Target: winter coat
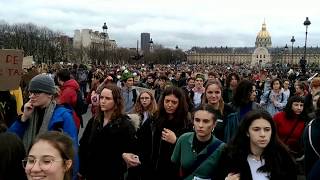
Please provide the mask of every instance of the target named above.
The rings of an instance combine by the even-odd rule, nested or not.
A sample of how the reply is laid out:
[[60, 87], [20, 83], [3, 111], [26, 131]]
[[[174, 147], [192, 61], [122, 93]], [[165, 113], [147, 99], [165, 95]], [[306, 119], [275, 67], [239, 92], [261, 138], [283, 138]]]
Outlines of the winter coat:
[[305, 126], [304, 120], [295, 118], [293, 119], [287, 119], [286, 114], [284, 111], [276, 113], [273, 118], [277, 126], [277, 130], [279, 138], [285, 143], [294, 154], [297, 157], [303, 154], [303, 146], [300, 140], [302, 140], [301, 137], [303, 133]]
[[[240, 176], [241, 180], [253, 180], [249, 164], [247, 159], [247, 155], [245, 156], [239, 154], [235, 155], [230, 155], [228, 152], [228, 148], [224, 149], [221, 155], [218, 166], [218, 169], [215, 174], [214, 174], [212, 179], [219, 180], [224, 180], [230, 172], [231, 173], [236, 173], [234, 174], [240, 173]], [[280, 180], [284, 179], [289, 180], [296, 180], [297, 176], [296, 167], [294, 162], [287, 152], [282, 151], [278, 151], [278, 156], [273, 158], [281, 158], [281, 163], [276, 167], [271, 167], [277, 169], [278, 169], [279, 174], [274, 171], [273, 170], [270, 174], [270, 180]]]
[[[48, 127], [48, 131], [60, 131], [69, 135], [73, 142], [75, 149], [76, 153], [78, 149], [78, 131], [74, 122], [72, 114], [72, 111], [62, 106], [56, 105], [55, 110], [54, 108], [53, 114], [49, 122]], [[9, 132], [13, 132], [15, 133], [22, 139], [27, 128], [29, 123], [28, 122], [21, 122], [21, 120], [17, 119], [8, 130]], [[75, 175], [78, 172], [79, 164], [78, 156], [76, 156], [74, 161], [73, 163]]]
[[[214, 173], [217, 168], [217, 166], [224, 144], [219, 140], [212, 135], [211, 141], [201, 152], [197, 153], [195, 150], [193, 141], [196, 136], [194, 132], [189, 132], [184, 134], [179, 138], [177, 142], [173, 153], [171, 159], [174, 163], [180, 165], [180, 173], [184, 178], [186, 180], [192, 180], [196, 177], [203, 178], [208, 178]], [[207, 155], [209, 148], [213, 148], [211, 147], [216, 145], [213, 144], [218, 142], [215, 141], [219, 141], [222, 143], [218, 145], [220, 146], [216, 146], [213, 152], [207, 156], [201, 161], [196, 168], [193, 168], [197, 162], [197, 159], [201, 158], [201, 156]]]
[[316, 162], [316, 161], [320, 159], [320, 158], [317, 154], [313, 149], [310, 143], [309, 136], [309, 128], [311, 125], [311, 137], [312, 143], [316, 151], [320, 154], [320, 140], [319, 142], [320, 136], [320, 118], [318, 117], [307, 125], [304, 130], [303, 134], [303, 138], [305, 155], [305, 171], [306, 175], [308, 175], [310, 171]]
[[99, 122], [95, 118], [90, 119], [86, 127], [82, 137], [80, 141], [79, 153], [80, 161], [80, 174], [88, 180], [105, 179], [120, 180], [124, 178], [124, 174], [126, 170], [126, 166], [122, 157], [122, 153], [135, 152], [135, 131], [134, 127], [130, 121], [128, 116], [123, 115], [118, 118], [113, 120], [109, 123], [103, 127], [103, 122]]
[[[177, 140], [183, 133], [188, 132], [192, 130], [187, 126], [183, 127], [181, 125], [175, 124], [170, 120], [166, 120], [162, 121], [160, 120], [162, 117], [159, 118], [157, 118], [154, 122], [152, 133], [152, 144], [153, 142], [152, 150], [153, 154], [152, 155], [152, 163], [154, 171], [152, 179], [157, 180], [168, 179], [172, 180], [179, 179], [178, 173], [179, 167], [176, 166], [171, 160], [171, 156], [173, 152], [175, 145], [167, 142], [161, 139], [163, 129], [165, 128], [169, 129], [175, 133]], [[164, 122], [162, 123], [159, 122]]]

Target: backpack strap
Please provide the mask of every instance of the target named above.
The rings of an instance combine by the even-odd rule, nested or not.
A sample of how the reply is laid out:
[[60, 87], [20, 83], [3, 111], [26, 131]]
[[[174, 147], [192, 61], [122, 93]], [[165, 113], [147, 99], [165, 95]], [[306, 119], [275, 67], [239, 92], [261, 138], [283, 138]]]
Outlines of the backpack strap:
[[136, 102], [137, 97], [137, 93], [136, 89], [132, 89], [133, 99], [132, 98], [134, 105]]
[[184, 170], [180, 168], [180, 170], [183, 172], [180, 172], [180, 176], [184, 178], [183, 179], [187, 177], [195, 171], [210, 155], [214, 153], [217, 148], [223, 143], [222, 141], [216, 138], [215, 137], [215, 142], [208, 146], [207, 148], [207, 152], [208, 153], [199, 155], [192, 165], [188, 170]]
[[308, 125], [308, 129], [309, 141], [310, 145], [319, 158], [320, 158], [320, 154], [319, 153], [315, 148], [313, 145], [312, 140], [311, 134], [312, 136], [311, 132], [311, 128], [312, 130], [311, 126], [314, 120], [312, 120]]
[[265, 103], [267, 104], [269, 102], [269, 98], [271, 93], [271, 90], [269, 90], [269, 91], [266, 98], [267, 98]]

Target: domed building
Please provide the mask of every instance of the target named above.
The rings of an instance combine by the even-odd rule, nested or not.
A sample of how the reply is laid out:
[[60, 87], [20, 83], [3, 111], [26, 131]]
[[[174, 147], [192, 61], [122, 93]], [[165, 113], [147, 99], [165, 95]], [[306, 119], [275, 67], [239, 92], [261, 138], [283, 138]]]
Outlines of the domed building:
[[262, 47], [271, 48], [272, 44], [271, 39], [271, 37], [268, 31], [267, 32], [265, 21], [262, 25], [262, 29], [259, 32], [256, 38], [255, 47]]
[[[195, 64], [251, 64], [252, 67], [261, 68], [269, 67], [272, 65], [281, 65], [285, 66], [290, 64], [298, 67], [300, 59], [303, 55], [304, 51], [304, 47], [291, 47], [289, 48], [286, 44], [286, 47], [272, 47], [272, 43], [271, 36], [266, 27], [267, 27], [265, 22], [263, 22], [261, 29], [258, 33], [256, 39], [254, 47], [204, 47], [193, 47], [187, 51], [187, 59], [188, 63]], [[308, 47], [307, 50], [306, 59], [308, 60], [308, 64], [320, 64], [320, 47]]]

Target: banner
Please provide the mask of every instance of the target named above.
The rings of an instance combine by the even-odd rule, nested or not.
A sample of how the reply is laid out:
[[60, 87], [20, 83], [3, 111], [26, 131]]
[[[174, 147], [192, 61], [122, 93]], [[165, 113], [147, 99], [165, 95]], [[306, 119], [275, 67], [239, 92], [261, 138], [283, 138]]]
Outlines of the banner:
[[0, 49], [0, 91], [4, 91], [18, 88], [20, 83], [21, 77], [23, 73], [22, 69], [23, 55], [23, 50], [4, 49]]

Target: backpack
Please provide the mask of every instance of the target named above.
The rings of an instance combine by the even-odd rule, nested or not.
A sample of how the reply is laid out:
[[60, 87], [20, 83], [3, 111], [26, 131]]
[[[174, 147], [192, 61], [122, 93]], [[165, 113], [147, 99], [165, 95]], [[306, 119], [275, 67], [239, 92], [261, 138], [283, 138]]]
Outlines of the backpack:
[[135, 105], [137, 97], [137, 93], [136, 89], [132, 89], [133, 96], [132, 100]]
[[[266, 103], [265, 101], [266, 105], [269, 101], [269, 98], [271, 93], [271, 89], [268, 93]], [[281, 92], [281, 101], [279, 102], [283, 102], [284, 98], [284, 94], [285, 93]]]
[[77, 114], [80, 119], [81, 128], [82, 126], [83, 128], [83, 122], [82, 115], [86, 113], [88, 108], [88, 105], [82, 97], [82, 95], [80, 91], [78, 89], [77, 91], [77, 95], [76, 106], [74, 108], [75, 113]]

